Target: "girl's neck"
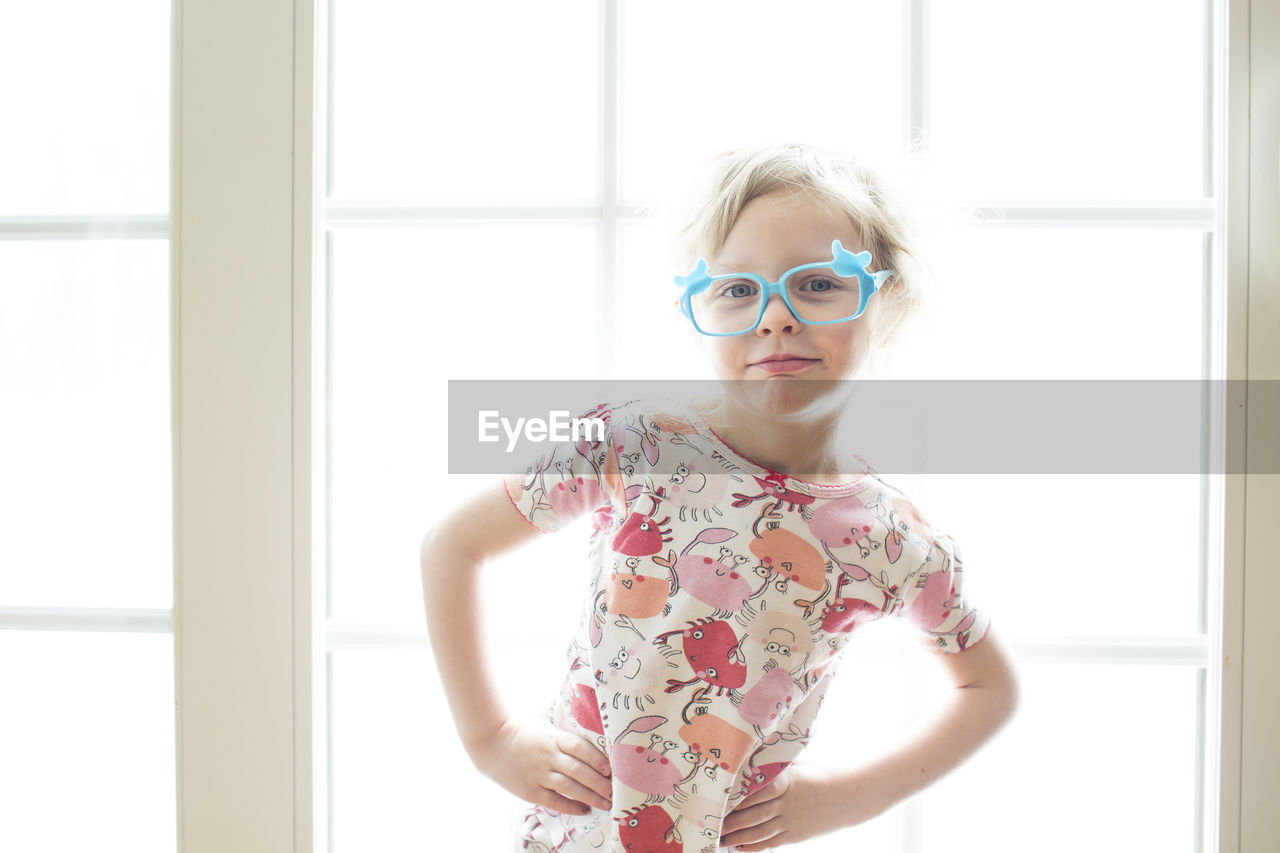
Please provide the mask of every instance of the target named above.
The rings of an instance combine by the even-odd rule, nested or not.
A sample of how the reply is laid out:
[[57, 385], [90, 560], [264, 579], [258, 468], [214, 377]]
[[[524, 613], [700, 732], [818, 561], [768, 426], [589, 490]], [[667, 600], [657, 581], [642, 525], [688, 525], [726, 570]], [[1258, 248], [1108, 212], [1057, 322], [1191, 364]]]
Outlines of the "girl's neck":
[[838, 451], [836, 439], [841, 414], [837, 412], [804, 420], [781, 421], [764, 417], [738, 405], [731, 399], [725, 399], [715, 410], [702, 417], [723, 441], [741, 455], [768, 469], [811, 482], [824, 485], [838, 485], [853, 479], [860, 473], [848, 470], [849, 464]]

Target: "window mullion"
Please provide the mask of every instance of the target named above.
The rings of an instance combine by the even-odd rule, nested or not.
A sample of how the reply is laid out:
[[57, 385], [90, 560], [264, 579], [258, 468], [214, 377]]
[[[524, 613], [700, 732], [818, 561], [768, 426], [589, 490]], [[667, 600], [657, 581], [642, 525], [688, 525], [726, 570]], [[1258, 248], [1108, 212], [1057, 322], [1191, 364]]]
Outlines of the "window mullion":
[[50, 239], [70, 240], [91, 239], [169, 239], [170, 222], [168, 214], [126, 214], [122, 215], [65, 215], [22, 217], [0, 217], [0, 240], [18, 240], [22, 241]]
[[167, 608], [129, 608], [6, 606], [0, 608], [0, 630], [68, 631], [150, 633], [172, 633], [172, 611]]
[[903, 135], [904, 147], [909, 150], [925, 151], [929, 145], [930, 116], [929, 103], [930, 87], [929, 24], [929, 0], [904, 0], [903, 10], [904, 66], [903, 82], [904, 86]]
[[598, 268], [596, 295], [596, 314], [599, 333], [595, 335], [596, 362], [604, 376], [612, 376], [614, 365], [612, 342], [615, 338], [616, 308], [615, 296], [619, 249], [620, 143], [620, 50], [622, 42], [622, 19], [618, 0], [601, 0], [599, 7], [598, 34], [598, 118], [599, 126], [597, 155], [599, 164], [598, 196], [600, 201]]
[[990, 224], [1009, 224], [1065, 228], [1080, 227], [1196, 228], [1211, 229], [1215, 226], [1216, 206], [1212, 200], [1172, 200], [1168, 201], [1111, 202], [1025, 201], [972, 201], [967, 206], [979, 216], [979, 222]]

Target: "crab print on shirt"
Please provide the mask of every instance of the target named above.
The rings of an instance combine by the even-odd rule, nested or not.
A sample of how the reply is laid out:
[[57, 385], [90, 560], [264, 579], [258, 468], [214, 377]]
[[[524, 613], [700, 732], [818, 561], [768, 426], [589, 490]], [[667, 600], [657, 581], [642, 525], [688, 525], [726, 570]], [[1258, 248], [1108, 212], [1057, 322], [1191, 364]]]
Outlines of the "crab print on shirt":
[[858, 626], [890, 615], [909, 619], [938, 654], [958, 654], [985, 637], [989, 619], [963, 597], [964, 566], [955, 540], [933, 527], [910, 501], [870, 469], [853, 482], [830, 486], [804, 482], [759, 466], [730, 449], [694, 412], [634, 400], [618, 406], [602, 404], [582, 416], [601, 418], [609, 425], [603, 440], [559, 443], [520, 473], [503, 478], [508, 497], [531, 525], [549, 534], [584, 516], [590, 517], [590, 578], [577, 631], [569, 649], [567, 675], [549, 713], [552, 724], [587, 737], [609, 756], [613, 782], [612, 813], [596, 810], [580, 817], [529, 805], [516, 844], [521, 852], [714, 853], [723, 818], [740, 800], [775, 779], [804, 748], [844, 647]]

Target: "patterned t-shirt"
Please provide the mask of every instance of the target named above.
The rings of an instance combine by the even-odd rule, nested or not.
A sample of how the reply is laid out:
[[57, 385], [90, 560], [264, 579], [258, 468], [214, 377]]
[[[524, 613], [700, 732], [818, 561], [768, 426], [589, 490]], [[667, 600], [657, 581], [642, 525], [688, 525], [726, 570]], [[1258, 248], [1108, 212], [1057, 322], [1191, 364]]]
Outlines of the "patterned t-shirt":
[[560, 443], [503, 485], [515, 506], [534, 527], [548, 533], [590, 514], [591, 583], [569, 653], [568, 674], [549, 713], [553, 724], [592, 740], [610, 756], [613, 813], [563, 814], [530, 805], [519, 829], [518, 850], [701, 853], [716, 851], [721, 820], [740, 800], [776, 777], [803, 749], [843, 648], [858, 625], [893, 614], [909, 619], [938, 654], [956, 654], [985, 637], [989, 619], [962, 597], [963, 567], [955, 540], [931, 527], [915, 506], [871, 469], [854, 481], [836, 485], [811, 484], [762, 467], [730, 449], [692, 410], [632, 401], [619, 406], [602, 404], [582, 416], [607, 422], [604, 439]]

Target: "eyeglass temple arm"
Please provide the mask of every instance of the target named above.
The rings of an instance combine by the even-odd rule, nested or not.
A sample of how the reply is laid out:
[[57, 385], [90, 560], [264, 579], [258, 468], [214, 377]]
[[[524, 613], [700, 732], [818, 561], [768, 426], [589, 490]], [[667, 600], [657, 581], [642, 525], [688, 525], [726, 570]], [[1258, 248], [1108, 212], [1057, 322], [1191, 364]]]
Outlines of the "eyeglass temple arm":
[[[871, 278], [876, 291], [893, 273], [887, 270], [882, 270], [872, 274], [867, 273], [866, 267], [871, 261], [871, 253], [865, 250], [856, 254], [845, 250], [838, 239], [832, 242], [832, 257], [831, 267], [836, 274], [842, 276], [854, 276]], [[706, 289], [712, 279], [708, 272], [708, 265], [705, 259], [700, 258], [694, 270], [687, 275], [678, 275], [674, 277], [674, 283], [690, 296]]]

